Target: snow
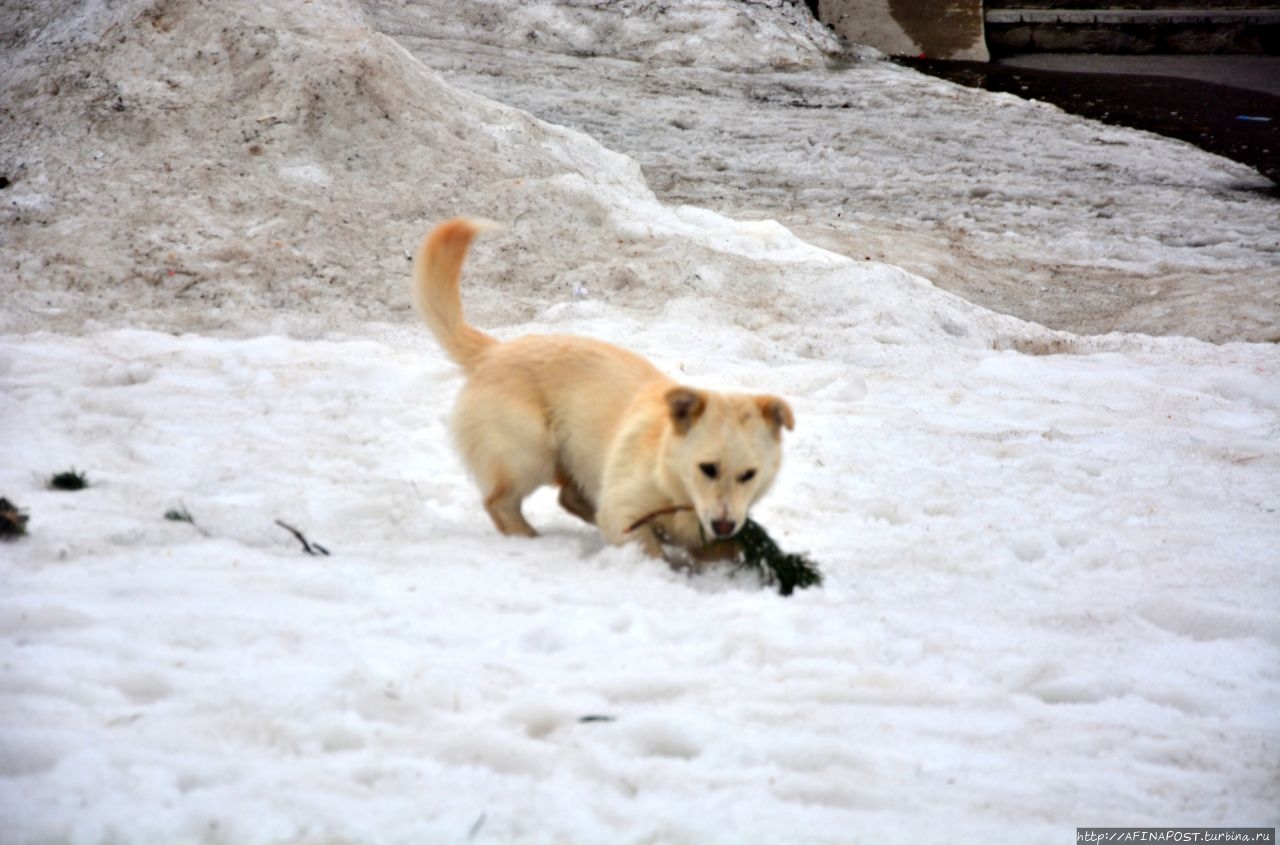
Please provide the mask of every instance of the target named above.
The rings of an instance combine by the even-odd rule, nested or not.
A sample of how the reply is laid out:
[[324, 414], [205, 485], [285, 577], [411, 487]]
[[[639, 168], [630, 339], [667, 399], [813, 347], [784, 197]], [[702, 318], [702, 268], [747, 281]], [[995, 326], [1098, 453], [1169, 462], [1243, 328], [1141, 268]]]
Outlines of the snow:
[[[1276, 333], [1274, 200], [1230, 187], [1257, 177], [1182, 145], [925, 79], [862, 54], [842, 65], [788, 3], [635, 4], [623, 18], [599, 3], [429, 4], [274, 3], [54, 4], [6, 11], [3, 103], [6, 300], [0, 338], [0, 493], [31, 513], [30, 535], [0, 549], [0, 813], [6, 842], [1052, 842], [1085, 824], [1276, 825], [1280, 549], [1280, 351], [1238, 339]], [[809, 552], [827, 583], [787, 598], [724, 570], [690, 576], [604, 542], [540, 493], [528, 510], [540, 539], [497, 536], [449, 443], [445, 418], [462, 379], [411, 316], [405, 255], [430, 222], [460, 212], [506, 222], [477, 242], [464, 289], [470, 317], [501, 336], [566, 331], [622, 343], [693, 383], [786, 395], [797, 413], [780, 480], [754, 514], [784, 548]], [[1070, 334], [994, 312], [936, 287], [958, 243], [968, 273], [1007, 273], [1021, 252], [1114, 282], [1130, 271], [1163, 288], [1162, 334]], [[860, 154], [836, 147], [798, 164], [779, 156], [810, 109], [770, 105], [787, 87], [865, 100], [846, 131], [881, 137]], [[889, 166], [893, 126], [929, 119], [880, 191], [847, 192], [841, 219], [833, 181]], [[942, 223], [963, 213], [981, 183], [1002, 195], [958, 242]], [[53, 492], [44, 479], [72, 466], [89, 474], [86, 491]], [[962, 149], [993, 137], [1008, 145], [990, 164]], [[912, 260], [867, 261], [860, 247], [875, 240]], [[1206, 327], [1238, 340], [1218, 346], [1182, 336]], [[309, 557], [279, 519], [331, 553]], [[999, 293], [1014, 314], [1034, 290]], [[669, 118], [704, 127], [655, 133]], [[1071, 164], [1093, 138], [1090, 170]], [[1101, 196], [1111, 216], [1080, 214]], [[748, 133], [762, 146], [725, 154]], [[164, 518], [185, 507], [195, 524]]]
[[880, 61], [856, 60], [828, 66], [778, 70], [763, 60], [749, 71], [741, 69], [738, 51], [719, 45], [697, 66], [551, 54], [529, 48], [521, 27], [486, 28], [477, 11], [471, 38], [456, 38], [462, 12], [444, 4], [378, 0], [370, 4], [381, 27], [397, 35], [421, 60], [470, 90], [513, 104], [553, 123], [574, 127], [635, 158], [662, 201], [711, 208], [734, 217], [775, 219], [816, 243], [859, 259], [867, 256], [909, 269], [982, 305], [1058, 328], [1092, 334], [1120, 331], [1189, 335], [1209, 340], [1275, 340], [1280, 316], [1280, 247], [1274, 199], [1256, 194], [1271, 184], [1254, 171], [1178, 142], [1075, 118], [1045, 104], [963, 88]]

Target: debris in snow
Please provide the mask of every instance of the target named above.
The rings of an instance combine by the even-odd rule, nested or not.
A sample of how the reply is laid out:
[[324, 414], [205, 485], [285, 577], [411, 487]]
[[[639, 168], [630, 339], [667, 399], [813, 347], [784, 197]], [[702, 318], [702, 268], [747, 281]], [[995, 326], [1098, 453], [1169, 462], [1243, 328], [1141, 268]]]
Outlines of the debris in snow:
[[26, 534], [26, 527], [28, 520], [28, 515], [6, 498], [0, 498], [0, 539], [11, 540]]
[[49, 489], [65, 491], [76, 491], [84, 489], [90, 485], [86, 474], [73, 469], [55, 474], [46, 482]]
[[315, 542], [309, 542], [305, 536], [297, 529], [287, 524], [280, 520], [276, 520], [275, 523], [291, 533], [301, 542], [304, 552], [309, 555], [321, 555], [328, 556], [330, 553], [325, 547]]
[[822, 585], [822, 576], [816, 565], [803, 554], [784, 553], [760, 524], [751, 519], [747, 519], [738, 534], [733, 538], [738, 550], [738, 558], [742, 567], [758, 572], [766, 583], [777, 585], [782, 596], [791, 595], [796, 587], [803, 589]]
[[166, 512], [164, 518], [169, 521], [184, 522], [195, 525], [195, 520], [184, 505], [177, 509], [173, 509]]

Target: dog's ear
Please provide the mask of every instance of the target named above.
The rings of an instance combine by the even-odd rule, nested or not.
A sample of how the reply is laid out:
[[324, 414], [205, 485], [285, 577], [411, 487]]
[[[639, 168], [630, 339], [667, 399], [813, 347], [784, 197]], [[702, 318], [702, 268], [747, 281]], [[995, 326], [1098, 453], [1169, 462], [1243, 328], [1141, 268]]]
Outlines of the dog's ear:
[[792, 410], [784, 400], [778, 397], [765, 395], [755, 397], [755, 401], [762, 415], [770, 426], [775, 436], [780, 436], [781, 429], [793, 430], [795, 425]]
[[700, 393], [690, 388], [679, 386], [666, 391], [665, 397], [675, 430], [680, 434], [686, 434], [700, 417], [705, 409], [706, 405], [705, 397]]

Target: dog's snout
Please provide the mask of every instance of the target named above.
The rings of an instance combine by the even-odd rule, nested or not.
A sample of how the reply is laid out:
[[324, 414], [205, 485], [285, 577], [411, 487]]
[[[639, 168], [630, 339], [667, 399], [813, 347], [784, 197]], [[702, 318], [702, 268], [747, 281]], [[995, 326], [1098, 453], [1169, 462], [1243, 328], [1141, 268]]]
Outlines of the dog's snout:
[[725, 519], [713, 520], [711, 526], [717, 537], [728, 537], [734, 534], [737, 526], [733, 520]]

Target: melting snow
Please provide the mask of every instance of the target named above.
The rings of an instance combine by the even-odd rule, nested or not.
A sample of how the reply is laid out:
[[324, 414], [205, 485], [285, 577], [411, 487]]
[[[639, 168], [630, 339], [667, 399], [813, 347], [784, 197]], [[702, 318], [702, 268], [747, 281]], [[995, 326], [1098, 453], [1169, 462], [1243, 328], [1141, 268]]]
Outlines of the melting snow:
[[[973, 279], [1030, 255], [1091, 277], [1157, 276], [1202, 308], [1170, 315], [1161, 332], [1206, 326], [1245, 338], [1276, 329], [1274, 202], [1231, 187], [1257, 181], [1241, 168], [1174, 143], [925, 79], [862, 54], [833, 67], [831, 43], [786, 2], [617, 4], [477, 4], [355, 3], [139, 3], [26, 5], [3, 14], [3, 262], [9, 274], [0, 340], [0, 493], [30, 511], [30, 536], [0, 547], [0, 813], [7, 842], [851, 842], [1059, 841], [1080, 824], [1276, 825], [1280, 667], [1280, 377], [1276, 345], [1128, 334], [1070, 335], [985, 309], [931, 284], [953, 250]], [[409, 312], [406, 255], [429, 223], [460, 212], [508, 223], [479, 241], [464, 283], [470, 318], [501, 335], [567, 331], [624, 343], [689, 382], [786, 394], [798, 415], [780, 481], [754, 514], [781, 543], [821, 562], [827, 585], [786, 599], [723, 571], [690, 577], [603, 542], [541, 495], [528, 510], [545, 535], [534, 541], [498, 537], [448, 443], [445, 420], [460, 378]], [[818, 140], [804, 117], [838, 112], [860, 149]], [[92, 484], [77, 494], [45, 489], [45, 477], [74, 465]], [[1002, 137], [1002, 177], [965, 150]], [[331, 552], [309, 557], [278, 519]], [[893, 133], [924, 112], [932, 133]], [[1014, 305], [1037, 294], [1025, 287], [996, 296]], [[765, 146], [734, 155], [746, 134]]]

